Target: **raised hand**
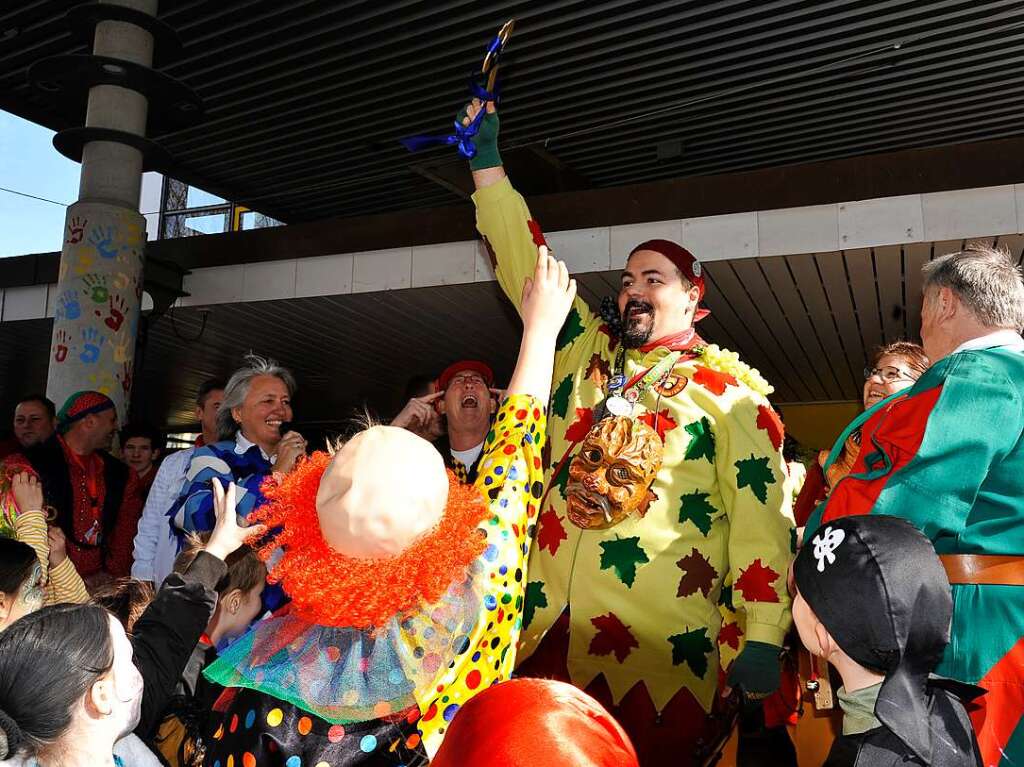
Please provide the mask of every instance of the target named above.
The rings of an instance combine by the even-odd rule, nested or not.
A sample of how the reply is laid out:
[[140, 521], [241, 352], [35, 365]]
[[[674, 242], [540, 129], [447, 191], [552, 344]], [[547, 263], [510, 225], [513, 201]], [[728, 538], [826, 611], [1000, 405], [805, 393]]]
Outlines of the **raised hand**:
[[445, 394], [444, 390], [419, 397], [412, 398], [389, 425], [406, 429], [429, 441], [437, 439], [444, 431], [442, 418], [435, 408], [435, 403]]
[[499, 181], [505, 177], [502, 161], [498, 149], [498, 138], [500, 125], [494, 102], [483, 103], [478, 99], [474, 99], [459, 113], [458, 118], [463, 126], [469, 126], [482, 110], [486, 110], [486, 115], [479, 124], [477, 132], [471, 139], [477, 153], [470, 161], [470, 165], [476, 187], [483, 188]]
[[251, 539], [257, 539], [265, 533], [266, 529], [265, 525], [255, 525], [244, 527], [239, 525], [236, 512], [236, 504], [237, 486], [230, 482], [226, 488], [215, 478], [213, 484], [214, 506], [216, 521], [205, 549], [206, 552], [223, 560]]
[[56, 567], [67, 558], [66, 551], [66, 537], [62, 530], [58, 527], [52, 525], [48, 527], [47, 533], [49, 548], [49, 553], [48, 560], [50, 568]]
[[521, 313], [524, 324], [524, 334], [536, 331], [557, 334], [565, 320], [576, 294], [577, 287], [574, 279], [570, 278], [565, 263], [550, 256], [547, 246], [538, 247], [538, 258], [533, 277], [525, 279], [521, 304]]
[[22, 472], [12, 477], [12, 493], [18, 508], [19, 512], [36, 511], [41, 511], [43, 507], [43, 495], [42, 486], [39, 480], [34, 474], [27, 472]]

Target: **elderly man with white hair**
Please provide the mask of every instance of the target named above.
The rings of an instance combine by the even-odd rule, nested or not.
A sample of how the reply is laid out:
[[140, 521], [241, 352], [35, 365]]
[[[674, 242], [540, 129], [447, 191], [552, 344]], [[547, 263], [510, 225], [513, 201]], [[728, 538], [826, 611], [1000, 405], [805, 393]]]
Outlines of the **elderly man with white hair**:
[[921, 333], [925, 352], [934, 364], [911, 388], [882, 401], [849, 426], [847, 432], [863, 421], [861, 453], [851, 472], [813, 514], [804, 537], [825, 555], [835, 543], [834, 536], [816, 529], [837, 518], [857, 514], [887, 514], [910, 520], [930, 538], [945, 567], [953, 590], [951, 640], [935, 673], [979, 685], [988, 691], [971, 710], [985, 766], [1024, 764], [1024, 445], [1024, 282], [1021, 271], [1006, 252], [975, 244], [926, 264]]

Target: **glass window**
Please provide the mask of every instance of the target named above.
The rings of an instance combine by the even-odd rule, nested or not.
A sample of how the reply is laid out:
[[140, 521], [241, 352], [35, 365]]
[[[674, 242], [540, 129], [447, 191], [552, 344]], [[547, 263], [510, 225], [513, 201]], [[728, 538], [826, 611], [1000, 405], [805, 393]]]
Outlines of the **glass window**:
[[229, 231], [230, 208], [226, 207], [218, 211], [207, 210], [191, 213], [168, 214], [164, 217], [164, 230], [162, 236], [166, 239], [220, 233]]
[[263, 214], [250, 210], [243, 211], [239, 218], [239, 229], [244, 230], [281, 226], [281, 222]]
[[223, 205], [228, 202], [224, 199], [175, 179], [167, 178], [167, 188], [164, 211], [176, 211], [188, 209]]

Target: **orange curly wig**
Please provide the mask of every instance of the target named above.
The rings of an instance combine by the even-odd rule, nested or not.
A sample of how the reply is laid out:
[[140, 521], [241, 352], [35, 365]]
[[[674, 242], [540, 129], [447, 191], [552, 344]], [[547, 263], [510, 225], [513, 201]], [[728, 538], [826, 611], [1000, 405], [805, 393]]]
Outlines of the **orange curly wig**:
[[323, 625], [371, 630], [408, 611], [439, 600], [451, 584], [465, 579], [470, 565], [485, 550], [485, 535], [476, 528], [491, 515], [485, 499], [475, 487], [461, 484], [449, 470], [449, 495], [445, 512], [438, 526], [396, 557], [380, 559], [362, 559], [343, 556], [328, 546], [321, 533], [315, 503], [320, 481], [333, 456], [319, 450], [301, 463], [289, 474], [279, 480], [270, 475], [261, 488], [269, 502], [250, 513], [250, 521], [265, 524], [272, 530], [279, 529], [259, 550], [260, 557], [267, 562], [275, 550], [282, 549], [280, 560], [270, 568], [269, 581], [281, 584], [292, 601], [292, 612], [305, 620]]

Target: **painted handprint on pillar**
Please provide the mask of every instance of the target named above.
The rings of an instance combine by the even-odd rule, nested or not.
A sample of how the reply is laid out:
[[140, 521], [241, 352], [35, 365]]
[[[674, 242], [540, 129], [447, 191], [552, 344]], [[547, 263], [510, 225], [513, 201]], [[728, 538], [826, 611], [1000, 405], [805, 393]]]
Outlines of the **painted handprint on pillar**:
[[[123, 333], [116, 341], [113, 347], [113, 358], [116, 363], [122, 363], [128, 360], [129, 343], [125, 335]], [[133, 338], [135, 334], [128, 334]]]
[[122, 365], [121, 370], [116, 377], [120, 383], [126, 398], [129, 395], [132, 383], [132, 379], [133, 365], [132, 361], [125, 361]]
[[98, 374], [90, 374], [88, 379], [92, 389], [106, 395], [110, 395], [116, 382], [109, 372], [103, 372]]
[[105, 318], [104, 324], [115, 333], [119, 331], [124, 321], [127, 305], [124, 299], [119, 296], [110, 296], [109, 301], [109, 316]]
[[88, 223], [86, 219], [76, 216], [71, 219], [67, 225], [68, 233], [65, 244], [76, 244], [82, 241], [85, 227]]
[[109, 295], [108, 283], [106, 275], [100, 274], [88, 274], [81, 278], [84, 286], [83, 293], [95, 303], [103, 303], [107, 302]]
[[82, 331], [83, 349], [78, 358], [85, 364], [94, 364], [98, 361], [101, 349], [106, 342], [106, 338], [93, 328], [84, 328]]
[[73, 291], [69, 290], [62, 293], [58, 296], [55, 315], [58, 320], [77, 320], [81, 315], [81, 307], [76, 294]]
[[69, 351], [68, 345], [70, 338], [66, 331], [62, 329], [57, 332], [55, 338], [54, 357], [54, 361], [58, 363], [63, 363], [67, 358]]
[[96, 251], [99, 256], [104, 259], [112, 259], [116, 257], [118, 253], [118, 247], [114, 242], [116, 235], [116, 229], [112, 226], [101, 227], [97, 226], [90, 231], [88, 242]]

